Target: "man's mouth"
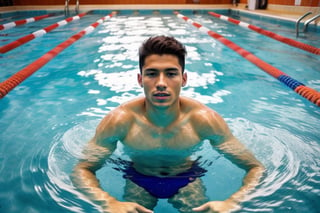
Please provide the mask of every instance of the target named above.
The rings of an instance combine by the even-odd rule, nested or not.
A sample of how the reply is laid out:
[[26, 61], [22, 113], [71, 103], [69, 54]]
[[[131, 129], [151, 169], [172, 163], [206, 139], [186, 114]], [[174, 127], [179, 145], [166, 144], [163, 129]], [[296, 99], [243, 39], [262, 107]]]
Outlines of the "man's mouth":
[[153, 95], [155, 99], [162, 100], [166, 100], [170, 95], [167, 93], [156, 93]]
[[157, 93], [155, 94], [154, 95], [154, 96], [159, 97], [166, 97], [170, 95], [166, 93]]

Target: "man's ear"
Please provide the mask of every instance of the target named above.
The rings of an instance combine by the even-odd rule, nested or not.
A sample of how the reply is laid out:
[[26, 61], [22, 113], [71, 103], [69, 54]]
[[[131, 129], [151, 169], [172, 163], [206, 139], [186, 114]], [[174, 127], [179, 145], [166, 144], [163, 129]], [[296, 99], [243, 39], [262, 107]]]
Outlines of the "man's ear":
[[182, 76], [182, 87], [184, 87], [187, 83], [187, 74], [185, 71]]
[[139, 73], [138, 72], [137, 78], [138, 82], [141, 87], [143, 87], [142, 79], [142, 75]]

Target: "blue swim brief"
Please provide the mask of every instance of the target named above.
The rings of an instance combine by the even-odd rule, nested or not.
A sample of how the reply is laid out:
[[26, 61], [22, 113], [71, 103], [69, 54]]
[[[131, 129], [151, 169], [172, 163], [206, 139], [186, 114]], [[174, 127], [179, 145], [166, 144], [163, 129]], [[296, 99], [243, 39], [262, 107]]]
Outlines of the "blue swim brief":
[[129, 179], [139, 186], [144, 188], [147, 191], [153, 196], [157, 198], [169, 198], [178, 193], [179, 189], [185, 186], [194, 181], [197, 177], [201, 177], [207, 171], [199, 166], [195, 163], [190, 169], [185, 172], [179, 174], [174, 176], [162, 177], [144, 175], [135, 170], [132, 166], [127, 167], [124, 171], [125, 173], [124, 178]]

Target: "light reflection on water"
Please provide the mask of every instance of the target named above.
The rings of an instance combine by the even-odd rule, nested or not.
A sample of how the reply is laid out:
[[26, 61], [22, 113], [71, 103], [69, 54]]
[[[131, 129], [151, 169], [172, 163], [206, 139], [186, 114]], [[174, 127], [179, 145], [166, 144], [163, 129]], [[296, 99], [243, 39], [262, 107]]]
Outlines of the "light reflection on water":
[[[186, 71], [190, 80], [182, 92], [183, 95], [194, 98], [212, 106], [219, 103], [223, 103], [226, 96], [230, 96], [233, 92], [227, 89], [217, 88], [209, 93], [204, 91], [210, 90], [210, 86], [219, 83], [224, 77], [224, 72], [213, 67], [212, 63], [204, 61], [202, 52], [208, 43], [219, 51], [219, 45], [214, 41], [206, 37], [199, 38], [188, 33], [188, 37], [183, 36], [188, 30], [165, 18], [166, 27], [162, 27], [163, 21], [159, 18], [144, 18], [134, 17], [128, 20], [120, 18], [111, 25], [109, 33], [112, 35], [103, 39], [99, 51], [99, 57], [95, 61], [100, 69], [92, 70], [83, 70], [78, 73], [81, 77], [92, 78], [100, 87], [100, 91], [108, 89], [113, 95], [97, 99], [97, 107], [93, 107], [90, 113], [102, 116], [113, 108], [106, 108], [112, 103], [120, 104], [142, 94], [141, 90], [136, 81], [136, 76], [139, 71], [137, 64], [137, 50], [141, 42], [151, 34], [170, 34], [176, 36], [182, 36], [178, 39], [185, 44], [188, 51], [188, 58]], [[277, 121], [273, 124], [256, 123], [245, 118], [237, 117], [226, 119], [235, 135], [254, 152], [257, 157], [267, 167], [267, 174], [256, 191], [250, 194], [249, 199], [244, 206], [244, 210], [248, 212], [258, 211], [263, 212], [285, 212], [291, 209], [291, 202], [305, 205], [300, 209], [307, 209], [311, 201], [301, 199], [295, 195], [297, 188], [300, 194], [310, 193], [315, 197], [317, 193], [314, 183], [318, 183], [320, 175], [308, 170], [303, 173], [310, 176], [297, 178], [308, 162], [314, 165], [320, 163], [314, 161], [318, 152], [307, 145], [300, 135], [293, 135], [283, 123], [289, 127], [299, 123], [301, 116], [308, 116], [304, 110], [299, 107], [278, 105], [269, 105], [267, 97], [252, 101], [251, 114], [277, 114]], [[225, 199], [240, 186], [244, 171], [238, 169], [211, 150], [206, 142], [199, 150], [198, 154], [203, 161], [203, 165], [209, 171], [203, 179], [207, 188], [207, 193], [211, 199]], [[66, 150], [61, 153], [69, 152], [75, 159], [87, 135], [92, 135], [97, 121], [87, 122], [67, 131], [62, 141]], [[118, 199], [122, 199], [124, 181], [119, 173], [110, 168], [116, 166], [111, 164], [97, 173], [104, 187]], [[177, 212], [163, 201], [156, 209], [156, 212]], [[115, 154], [116, 157], [126, 158], [120, 147]], [[207, 57], [220, 57], [219, 52]], [[123, 30], [131, 27], [138, 27], [137, 30]], [[226, 27], [215, 26], [222, 32]], [[233, 34], [223, 33], [228, 37], [233, 37]], [[309, 123], [317, 123], [317, 117]], [[89, 93], [94, 95], [99, 93], [91, 91]], [[308, 211], [313, 211], [313, 203]], [[50, 160], [50, 162], [62, 162], [60, 161]], [[200, 60], [199, 66], [194, 65]], [[68, 169], [66, 169], [65, 176], [67, 177]], [[65, 167], [61, 166], [55, 167], [60, 169]], [[149, 26], [156, 26], [156, 30]], [[85, 131], [90, 129], [91, 134]], [[292, 113], [288, 116], [288, 110]], [[288, 93], [287, 91], [278, 93]], [[116, 182], [117, 187], [113, 187]]]
[[[315, 166], [315, 159], [320, 151], [318, 147], [309, 146], [300, 138], [283, 129], [273, 128], [268, 128], [256, 123], [253, 123], [244, 118], [236, 118], [234, 119], [226, 119], [234, 134], [247, 146], [254, 152], [257, 157], [267, 168], [267, 175], [259, 186], [257, 190], [249, 195], [248, 200], [245, 204], [245, 209], [249, 212], [258, 209], [264, 209], [271, 212], [273, 208], [279, 208], [284, 204], [295, 199], [295, 193], [297, 189], [301, 193], [310, 193], [315, 195], [320, 191], [313, 185], [319, 182], [319, 168], [303, 168], [309, 163]], [[51, 183], [60, 187], [64, 186], [73, 193], [77, 193], [70, 186], [69, 175], [73, 165], [80, 156], [81, 150], [85, 143], [93, 136], [95, 127], [100, 120], [93, 120], [88, 122], [80, 124], [70, 129], [61, 137], [55, 141], [49, 156], [49, 167]], [[212, 199], [225, 199], [240, 186], [243, 175], [243, 171], [238, 169], [223, 159], [205, 142], [196, 153], [194, 159], [201, 157], [199, 162], [208, 172], [203, 178], [204, 182], [207, 187], [207, 194]], [[111, 168], [120, 166], [108, 163], [97, 175], [105, 189], [118, 199], [122, 199], [124, 180], [118, 180], [122, 175], [117, 171]], [[119, 149], [112, 155], [116, 158], [125, 159], [129, 159], [123, 151], [122, 146], [120, 145]], [[287, 196], [282, 198], [284, 188], [285, 188]], [[304, 175], [297, 180], [297, 176], [301, 176], [301, 168]], [[58, 191], [55, 197], [60, 198]], [[176, 211], [169, 208], [171, 213]], [[315, 169], [315, 171], [309, 172], [310, 169]], [[296, 202], [307, 202], [302, 200]], [[299, 153], [298, 150], [305, 150]], [[114, 187], [116, 182], [118, 187]]]
[[[55, 73], [53, 68], [40, 72], [32, 79], [17, 89], [10, 98], [2, 101], [0, 106], [7, 110], [2, 113], [1, 137], [0, 149], [5, 155], [0, 155], [2, 176], [0, 180], [1, 185], [0, 202], [0, 211], [5, 210], [11, 212], [98, 212], [97, 207], [91, 204], [72, 187], [69, 175], [81, 152], [83, 145], [93, 136], [96, 126], [103, 116], [119, 104], [143, 94], [137, 82], [138, 64], [137, 50], [143, 40], [151, 35], [166, 34], [175, 36], [186, 45], [188, 52], [186, 65], [189, 81], [181, 94], [195, 98], [216, 110], [224, 116], [232, 131], [244, 144], [250, 148], [267, 169], [267, 174], [255, 192], [251, 193], [241, 212], [317, 212], [319, 205], [320, 163], [319, 110], [273, 80], [256, 68], [250, 65], [212, 39], [171, 16], [155, 17], [151, 16], [137, 17], [118, 16], [107, 21], [92, 34], [80, 41], [83, 46], [76, 44], [78, 53], [87, 51], [91, 54], [76, 54], [81, 60], [76, 63], [70, 55], [62, 57], [64, 63], [61, 69], [74, 65], [67, 72]], [[207, 187], [207, 194], [213, 199], [224, 199], [237, 189], [241, 183], [243, 171], [237, 168], [211, 149], [208, 143], [204, 143], [195, 155], [201, 156], [201, 163], [209, 171], [203, 179]], [[118, 199], [122, 199], [124, 181], [121, 173], [114, 170], [112, 164], [107, 164], [98, 174], [103, 187]], [[203, 18], [205, 24], [230, 38], [239, 36], [226, 31], [227, 25]], [[161, 201], [154, 212], [171, 213], [177, 212], [165, 201]], [[295, 60], [290, 60], [290, 65], [312, 70], [315, 63], [309, 55], [307, 64], [295, 65]], [[319, 79], [309, 80], [305, 82], [315, 88], [319, 88]], [[115, 152], [114, 157], [127, 158], [121, 147]], [[43, 87], [38, 86], [42, 80], [49, 78], [53, 81], [45, 82]], [[257, 37], [249, 34], [250, 40]], [[311, 73], [315, 78], [319, 74]], [[81, 63], [82, 58], [86, 63]]]

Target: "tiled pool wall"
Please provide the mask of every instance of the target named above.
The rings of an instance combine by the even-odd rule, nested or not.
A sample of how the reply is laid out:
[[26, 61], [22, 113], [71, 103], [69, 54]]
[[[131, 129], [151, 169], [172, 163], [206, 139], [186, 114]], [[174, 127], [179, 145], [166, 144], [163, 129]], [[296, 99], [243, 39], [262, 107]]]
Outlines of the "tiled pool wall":
[[[178, 11], [185, 15], [203, 14], [207, 14], [209, 11], [213, 11], [223, 15], [229, 16], [233, 16], [234, 18], [241, 17], [245, 17], [255, 19], [255, 20], [267, 22], [275, 24], [284, 25], [294, 29], [296, 24], [295, 21], [279, 18], [272, 16], [258, 14], [235, 9], [199, 9], [195, 10], [191, 9], [179, 9], [175, 11]], [[111, 13], [113, 11], [119, 12], [119, 15], [149, 15], [156, 14], [167, 15], [171, 15], [175, 10], [171, 9], [146, 9], [132, 10], [124, 9], [110, 10], [103, 9], [99, 10], [92, 10], [91, 13], [96, 14], [101, 14], [103, 15]], [[62, 14], [65, 12], [62, 10], [32, 10], [28, 11], [22, 11], [0, 12], [0, 18], [4, 18], [16, 16], [37, 16], [46, 14], [51, 13]], [[316, 25], [311, 22], [308, 27], [308, 31], [320, 33], [320, 25]], [[301, 29], [303, 26], [303, 22], [299, 24]], [[308, 19], [304, 19], [304, 21]]]
[[[296, 22], [291, 20], [283, 19], [271, 16], [264, 15], [258, 14], [249, 13], [244, 11], [239, 10], [235, 10], [229, 9], [228, 14], [229, 15], [233, 15], [245, 17], [253, 19], [259, 21], [267, 22], [275, 24], [284, 25], [288, 27], [293, 28], [295, 29], [296, 25]], [[310, 31], [320, 33], [320, 25], [316, 25], [312, 23], [311, 22], [308, 26], [308, 31]], [[303, 27], [304, 23], [304, 21], [308, 20], [310, 17], [306, 17], [300, 24], [300, 29]]]

